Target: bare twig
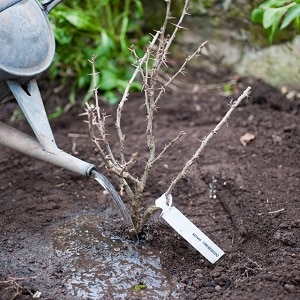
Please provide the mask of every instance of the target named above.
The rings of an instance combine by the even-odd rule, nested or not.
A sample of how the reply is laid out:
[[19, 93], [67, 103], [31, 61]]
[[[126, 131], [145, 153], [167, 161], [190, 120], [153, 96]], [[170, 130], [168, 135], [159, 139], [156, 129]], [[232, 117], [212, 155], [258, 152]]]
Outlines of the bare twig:
[[285, 208], [284, 208], [277, 210], [268, 212], [268, 214], [275, 214], [281, 212], [285, 210]]
[[217, 125], [210, 133], [201, 143], [201, 144], [190, 160], [188, 160], [183, 168], [177, 176], [173, 180], [170, 185], [165, 194], [167, 195], [171, 193], [173, 189], [179, 180], [183, 178], [187, 174], [188, 170], [191, 166], [199, 157], [201, 153], [206, 146], [209, 141], [219, 130], [225, 123], [227, 123], [233, 111], [240, 103], [243, 99], [249, 96], [251, 89], [251, 87], [247, 87], [239, 98], [235, 101], [231, 103], [231, 107], [222, 119]]
[[153, 164], [162, 157], [167, 150], [177, 141], [184, 135], [186, 134], [185, 132], [181, 131], [176, 138], [175, 137], [172, 141], [165, 145], [165, 146], [159, 155], [153, 160], [152, 164]]
[[[101, 115], [101, 110], [99, 102], [98, 93], [97, 78], [96, 80], [98, 74], [95, 69], [95, 62], [96, 56], [93, 56], [89, 62], [91, 63], [92, 67], [93, 89], [95, 100], [95, 105], [90, 105], [86, 102], [89, 125], [90, 135], [93, 142], [97, 148], [103, 160], [108, 164], [111, 162], [114, 164], [117, 164], [113, 154], [109, 143], [106, 137], [105, 124], [106, 115], [103, 112]], [[100, 146], [99, 141], [96, 137], [97, 136], [94, 131], [94, 126], [98, 129], [101, 139], [105, 146], [105, 150]]]
[[0, 281], [0, 285], [3, 284], [8, 286], [3, 289], [5, 290], [12, 294], [12, 295], [10, 298], [10, 300], [14, 300], [15, 299], [21, 294], [23, 289], [26, 289], [28, 293], [32, 296], [33, 296], [33, 294], [30, 289], [26, 287], [22, 287], [19, 283], [21, 281], [27, 280], [30, 279], [36, 279], [36, 276], [32, 276], [34, 277], [23, 277], [19, 278], [15, 277], [8, 277], [6, 280]]
[[248, 257], [247, 256], [248, 261], [252, 263], [258, 267], [258, 269], [262, 270], [262, 268], [259, 264]]
[[171, 76], [168, 81], [164, 84], [164, 89], [161, 89], [156, 99], [156, 104], [160, 99], [164, 92], [166, 87], [167, 87], [179, 76], [177, 75], [183, 74], [185, 68], [188, 62], [198, 55], [200, 55], [202, 48], [209, 42], [205, 41], [196, 49], [196, 51], [187, 57], [184, 62], [176, 73]]
[[[136, 77], [141, 71], [144, 63], [149, 60], [149, 51], [146, 51], [146, 52], [143, 57], [139, 60], [137, 66], [128, 83], [123, 94], [121, 101], [120, 101], [117, 109], [117, 113], [116, 122], [115, 124], [119, 138], [120, 144], [120, 155], [121, 161], [124, 165], [125, 161], [124, 150], [125, 136], [122, 131], [121, 123], [122, 113], [124, 105], [128, 98], [130, 88]], [[157, 32], [153, 37], [152, 41], [148, 47], [148, 49], [152, 49], [154, 46], [161, 32]]]
[[[141, 183], [138, 188], [139, 192], [142, 193], [145, 187], [149, 174], [154, 163], [157, 159], [155, 156], [156, 149], [153, 131], [153, 125], [154, 113], [156, 110], [157, 104], [161, 97], [165, 92], [165, 88], [170, 85], [177, 76], [182, 73], [188, 61], [198, 54], [204, 46], [206, 42], [201, 45], [190, 57], [188, 57], [180, 69], [171, 77], [167, 83], [158, 88], [156, 86], [160, 68], [167, 65], [167, 57], [169, 49], [173, 42], [177, 34], [178, 30], [182, 28], [181, 24], [182, 24], [184, 17], [189, 13], [187, 12], [189, 1], [185, 1], [182, 13], [171, 35], [166, 38], [165, 33], [168, 22], [171, 18], [170, 11], [171, 0], [167, 0], [167, 4], [165, 21], [160, 32], [158, 49], [154, 58], [154, 62], [150, 73], [146, 73], [144, 80], [145, 102], [147, 113], [147, 128], [146, 132], [147, 138], [147, 144], [149, 151], [148, 159], [141, 177]], [[149, 48], [149, 53], [152, 53], [153, 48]], [[156, 95], [157, 89], [160, 92]]]

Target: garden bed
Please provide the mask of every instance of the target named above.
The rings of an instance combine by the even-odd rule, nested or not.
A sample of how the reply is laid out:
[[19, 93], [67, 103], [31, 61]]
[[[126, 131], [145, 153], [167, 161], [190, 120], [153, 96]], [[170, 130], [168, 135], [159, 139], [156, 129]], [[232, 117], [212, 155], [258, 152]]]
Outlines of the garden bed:
[[[79, 231], [84, 228], [73, 220], [88, 220], [85, 226], [105, 231], [107, 237], [115, 237], [124, 244], [111, 260], [133, 246], [124, 232], [117, 209], [111, 199], [95, 181], [31, 158], [0, 146], [0, 299], [7, 300], [18, 294], [15, 299], [32, 299], [33, 294], [41, 292], [40, 299], [206, 299], [300, 299], [300, 150], [300, 98], [292, 95], [288, 100], [281, 92], [258, 80], [238, 77], [232, 74], [210, 74], [201, 69], [192, 71], [189, 80], [184, 77], [176, 89], [170, 91], [160, 103], [155, 118], [155, 136], [159, 150], [182, 130], [187, 134], [173, 147], [153, 170], [149, 180], [145, 197], [146, 204], [152, 204], [166, 189], [186, 161], [197, 148], [199, 141], [208, 134], [226, 112], [231, 99], [237, 97], [248, 85], [252, 86], [251, 97], [235, 110], [227, 127], [222, 128], [207, 147], [197, 162], [173, 192], [173, 204], [219, 246], [226, 253], [214, 266], [206, 260], [159, 217], [159, 213], [155, 214], [146, 225], [134, 255], [138, 261], [138, 255], [155, 256], [155, 268], [161, 280], [157, 285], [147, 282], [148, 270], [151, 264], [145, 257], [145, 270], [133, 277], [135, 269], [130, 267], [122, 273], [127, 284], [122, 293], [119, 288], [123, 282], [114, 283], [109, 289], [100, 289], [101, 275], [98, 269], [94, 286], [79, 289], [71, 273], [79, 269], [74, 256], [67, 253], [80, 248], [79, 255], [88, 252], [95, 262], [103, 253], [95, 244], [98, 234], [94, 233], [91, 245], [78, 233], [81, 239], [74, 249], [65, 241], [62, 232], [69, 232], [72, 223]], [[96, 165], [98, 170], [111, 179], [117, 188], [116, 182], [103, 167], [88, 138], [88, 127], [83, 123], [82, 108], [78, 105], [58, 119], [51, 122], [58, 146], [62, 149]], [[144, 135], [145, 129], [145, 117], [142, 95], [136, 94], [127, 102], [123, 117], [124, 130], [129, 147], [128, 153], [137, 153], [136, 173], [141, 171], [147, 152]], [[67, 98], [68, 86], [55, 92], [57, 84], [42, 77], [38, 83], [48, 112], [57, 104], [64, 105]], [[104, 105], [108, 113], [109, 137], [116, 150], [118, 146], [114, 124], [115, 108]], [[12, 103], [1, 104], [1, 121], [9, 122]], [[25, 119], [11, 125], [31, 134]], [[224, 84], [234, 81], [232, 95], [224, 95]], [[239, 138], [249, 132], [256, 137], [243, 145]], [[81, 261], [81, 271], [86, 275], [93, 274], [88, 265]], [[132, 279], [126, 280], [126, 273]], [[124, 197], [126, 205], [131, 208]]]

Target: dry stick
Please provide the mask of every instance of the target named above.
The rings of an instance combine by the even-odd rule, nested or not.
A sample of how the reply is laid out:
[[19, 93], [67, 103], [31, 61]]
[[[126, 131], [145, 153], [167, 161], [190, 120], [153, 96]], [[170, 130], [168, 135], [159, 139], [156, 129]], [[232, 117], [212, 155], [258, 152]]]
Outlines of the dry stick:
[[271, 211], [267, 213], [269, 214], [272, 214], [281, 212], [285, 210], [285, 208], [280, 209], [275, 211]]
[[244, 98], [248, 97], [251, 91], [251, 87], [247, 87], [238, 99], [232, 103], [230, 108], [226, 114], [213, 130], [210, 133], [201, 143], [200, 147], [199, 147], [190, 160], [188, 160], [183, 168], [177, 176], [171, 183], [169, 187], [165, 193], [167, 197], [171, 193], [173, 189], [179, 180], [183, 178], [187, 173], [187, 172], [190, 167], [198, 158], [205, 147], [209, 141], [229, 119], [231, 114], [233, 111], [240, 103]]
[[2, 280], [1, 279], [0, 284], [12, 283], [13, 282], [19, 281], [23, 281], [29, 279], [36, 279], [37, 277], [38, 276], [34, 276], [30, 277], [20, 277], [22, 278], [14, 277], [8, 277], [8, 279], [6, 280]]
[[[97, 75], [94, 62], [96, 57], [94, 55], [91, 60], [89, 60], [92, 65], [92, 72], [94, 87], [93, 89], [95, 98], [95, 103], [96, 107], [94, 108], [91, 106], [87, 105], [89, 117], [89, 124], [91, 134], [92, 132], [93, 141], [96, 146], [99, 150], [101, 155], [105, 161], [105, 165], [110, 168], [115, 174], [121, 177], [129, 179], [132, 181], [137, 183], [138, 181], [137, 179], [127, 172], [125, 170], [126, 166], [131, 163], [133, 159], [123, 165], [123, 166], [118, 163], [113, 154], [109, 143], [106, 137], [105, 120], [106, 116], [103, 114], [101, 114], [98, 96], [98, 87], [96, 84], [96, 75]], [[101, 136], [101, 138], [104, 143], [106, 147], [107, 155], [98, 141], [95, 137], [94, 129], [92, 128], [96, 125]], [[97, 112], [95, 117], [93, 113], [94, 109]]]
[[88, 123], [90, 138], [93, 144], [95, 145], [99, 152], [101, 157], [105, 163], [106, 166], [108, 163], [108, 161], [106, 155], [104, 151], [98, 142], [98, 140], [96, 137], [94, 127], [96, 122], [93, 110], [94, 108], [90, 105], [87, 102], [86, 105], [87, 109], [86, 110], [88, 118]]
[[155, 103], [156, 105], [157, 103], [163, 94], [165, 88], [169, 86], [178, 76], [179, 74], [183, 74], [183, 72], [188, 62], [194, 58], [196, 56], [200, 55], [201, 51], [203, 48], [208, 42], [209, 41], [206, 41], [202, 43], [191, 55], [187, 56], [184, 62], [176, 73], [171, 77], [169, 79], [164, 85], [164, 89], [163, 89], [161, 89], [161, 90], [156, 98]]
[[[181, 25], [185, 16], [189, 13], [187, 12], [189, 1], [186, 0], [181, 16], [175, 27], [171, 37], [165, 40], [165, 30], [169, 19], [171, 19], [170, 10], [171, 0], [167, 1], [167, 11], [165, 21], [161, 31], [159, 47], [156, 53], [154, 66], [153, 66], [150, 78], [146, 77], [145, 79], [147, 82], [145, 92], [145, 102], [147, 110], [147, 143], [149, 150], [149, 156], [141, 178], [141, 183], [138, 188], [140, 193], [142, 193], [144, 189], [151, 169], [153, 165], [169, 147], [168, 145], [155, 159], [155, 145], [153, 133], [153, 114], [160, 99], [165, 91], [165, 88], [170, 85], [179, 74], [182, 74], [185, 67], [188, 62], [197, 55], [199, 55], [206, 42], [202, 43], [192, 55], [188, 56], [183, 64], [180, 68], [169, 80], [165, 85], [163, 85], [159, 93], [155, 97], [155, 87], [158, 76], [158, 72], [163, 64], [166, 64], [166, 58], [168, 51], [174, 40], [178, 31], [183, 28]], [[139, 222], [137, 230], [140, 231], [147, 220], [157, 209], [155, 206], [149, 206], [145, 211]], [[181, 135], [180, 133], [179, 136], [172, 141], [169, 145], [171, 146]]]
[[[143, 79], [145, 94], [145, 103], [147, 111], [147, 143], [149, 150], [149, 156], [142, 175], [139, 182], [135, 181], [137, 194], [134, 200], [133, 207], [140, 207], [141, 195], [145, 187], [149, 173], [155, 159], [155, 146], [153, 132], [153, 115], [156, 103], [154, 94], [156, 79], [157, 78], [156, 73], [161, 66], [165, 61], [167, 51], [175, 38], [177, 31], [181, 28], [180, 24], [182, 23], [184, 17], [187, 13], [187, 9], [188, 1], [185, 2], [183, 13], [179, 21], [175, 26], [175, 30], [166, 44], [164, 37], [168, 21], [171, 18], [170, 13], [171, 0], [167, 1], [167, 7], [165, 21], [160, 31], [158, 31], [151, 41], [145, 54], [142, 58], [138, 60], [138, 64], [125, 90], [117, 109], [116, 127], [120, 143], [120, 154], [121, 164], [125, 166], [126, 162], [124, 151], [125, 145], [125, 136], [122, 131], [121, 124], [121, 117], [124, 104], [127, 101], [130, 87], [137, 74], [140, 73]], [[155, 62], [153, 67], [151, 76], [149, 76], [148, 69], [148, 64], [154, 46], [159, 37], [159, 46], [154, 60]], [[123, 184], [125, 184], [125, 188], [130, 189], [126, 181], [122, 180]], [[147, 66], [144, 74], [143, 70], [143, 64]]]
[[[152, 73], [150, 78], [148, 78], [150, 81], [150, 86], [148, 91], [150, 91], [152, 95], [153, 105], [153, 110], [154, 110], [159, 99], [164, 92], [164, 88], [167, 86], [163, 86], [160, 92], [158, 97], [155, 97], [154, 92], [158, 77], [158, 73], [162, 65], [167, 66], [166, 61], [167, 61], [166, 57], [169, 53], [168, 51], [173, 42], [176, 37], [177, 33], [180, 29], [186, 29], [181, 26], [185, 16], [188, 15], [187, 9], [188, 11], [189, 0], [186, 0], [182, 13], [177, 24], [173, 24], [175, 27], [170, 37], [165, 38], [165, 33], [169, 20], [172, 19], [170, 10], [171, 6], [171, 0], [166, 0], [167, 4], [165, 19], [161, 32], [160, 36], [158, 49], [154, 60], [154, 64], [152, 68]], [[169, 85], [178, 74], [177, 74], [173, 76], [173, 79], [167, 84]], [[147, 95], [147, 89], [146, 92]]]
[[163, 149], [160, 153], [151, 163], [152, 165], [163, 156], [166, 151], [178, 140], [184, 135], [186, 134], [185, 132], [181, 131], [176, 138], [175, 138], [167, 144], [165, 145]]
[[[146, 51], [146, 52], [142, 58], [138, 61], [138, 65], [135, 70], [130, 79], [126, 87], [121, 100], [118, 105], [117, 112], [116, 120], [115, 124], [117, 131], [120, 143], [120, 155], [122, 164], [126, 163], [124, 152], [125, 135], [123, 133], [121, 126], [121, 118], [124, 105], [128, 98], [129, 92], [130, 87], [142, 68], [142, 66], [147, 58], [148, 56], [148, 51]], [[149, 47], [150, 50], [155, 44], [159, 36], [160, 32], [157, 32], [153, 37], [152, 41], [148, 47]]]
[[[93, 88], [94, 95], [95, 99], [95, 107], [90, 106], [87, 102], [87, 105], [86, 103], [89, 122], [89, 126], [92, 138], [94, 143], [98, 149], [103, 159], [106, 163], [106, 165], [110, 162], [115, 165], [118, 165], [115, 159], [108, 141], [107, 141], [105, 129], [105, 121], [106, 115], [101, 115], [101, 111], [99, 103], [98, 93], [98, 89], [96, 77], [97, 73], [95, 67], [95, 62], [96, 56], [94, 55], [89, 61], [92, 65]], [[103, 142], [104, 142], [107, 155], [106, 155], [104, 150], [98, 142], [98, 141], [95, 137], [94, 129], [94, 125], [98, 126], [97, 127]], [[94, 114], [94, 109], [96, 112], [96, 117]]]
[[[171, 15], [171, 0], [167, 0], [165, 1], [167, 4], [166, 11], [163, 25], [160, 31], [160, 36], [163, 37], [165, 36], [165, 32], [168, 24], [168, 21], [172, 18]], [[161, 38], [159, 44], [159, 49], [163, 48], [164, 40], [165, 39]]]
[[[90, 135], [94, 144], [98, 150], [105, 164], [118, 178], [120, 183], [125, 189], [128, 196], [132, 199], [134, 198], [134, 194], [127, 181], [128, 179], [137, 184], [139, 183], [138, 179], [137, 179], [129, 173], [125, 171], [126, 165], [122, 167], [116, 160], [113, 154], [109, 143], [106, 137], [105, 126], [105, 120], [106, 116], [101, 114], [98, 96], [98, 89], [96, 81], [96, 76], [97, 74], [95, 68], [95, 57], [94, 55], [90, 61], [92, 65], [92, 72], [94, 87], [93, 89], [95, 98], [95, 108], [86, 103], [89, 123], [89, 127]], [[96, 126], [100, 134], [102, 141], [104, 142], [106, 151], [108, 153], [107, 155], [95, 135], [94, 126]], [[96, 111], [96, 116], [94, 112], [94, 111]]]
[[171, 83], [179, 74], [183, 69], [187, 62], [198, 53], [199, 53], [205, 43], [199, 47], [195, 53], [184, 63], [184, 65], [169, 81], [167, 85], [163, 86], [158, 95], [159, 96], [155, 96], [156, 84], [158, 76], [158, 72], [163, 64], [167, 65], [166, 64], [166, 58], [168, 51], [174, 40], [179, 29], [182, 29], [181, 23], [183, 22], [184, 17], [188, 14], [187, 10], [189, 2], [190, 1], [186, 0], [182, 13], [179, 20], [175, 26], [174, 30], [170, 38], [165, 41], [165, 33], [169, 18], [171, 20], [170, 12], [171, 0], [167, 0], [167, 7], [165, 21], [162, 28], [160, 32], [159, 46], [154, 60], [154, 64], [152, 68], [151, 76], [144, 79], [148, 82], [145, 85], [145, 102], [147, 110], [147, 129], [146, 133], [147, 137], [147, 145], [149, 150], [149, 154], [147, 162], [145, 166], [144, 171], [141, 178], [141, 184], [139, 187], [139, 192], [142, 193], [144, 189], [152, 166], [154, 161], [156, 160], [155, 155], [156, 150], [153, 132], [153, 117], [156, 106], [159, 99], [165, 91], [165, 87]]
[[[120, 183], [124, 188], [132, 203], [133, 211], [135, 211], [136, 207], [140, 207], [140, 204], [136, 194], [137, 189], [141, 184], [140, 180], [131, 175], [130, 173], [125, 171], [125, 169], [128, 164], [125, 157], [125, 136], [122, 130], [121, 123], [122, 113], [124, 106], [125, 102], [128, 100], [129, 90], [136, 77], [139, 73], [143, 76], [142, 68], [144, 63], [148, 64], [147, 63], [149, 59], [150, 51], [156, 43], [159, 36], [161, 32], [156, 32], [151, 41], [146, 52], [142, 58], [138, 59], [136, 68], [130, 79], [127, 84], [121, 100], [118, 105], [116, 119], [115, 124], [120, 144], [120, 158], [121, 164], [110, 164], [110, 168], [113, 173], [117, 175]], [[126, 179], [130, 180], [134, 183], [135, 187], [134, 186], [135, 192], [131, 187]], [[135, 54], [134, 50], [131, 51]]]
[[166, 40], [165, 37], [165, 33], [168, 22], [172, 18], [170, 14], [171, 0], [166, 0], [167, 4], [166, 14], [165, 19], [165, 21], [162, 28], [160, 37], [159, 50], [157, 51], [157, 55], [155, 61], [154, 69], [159, 70], [162, 64], [165, 64], [168, 51], [173, 42], [176, 37], [177, 33], [180, 29], [185, 29], [181, 25], [183, 21], [185, 16], [188, 15], [187, 9], [188, 11], [189, 0], [186, 0], [183, 8], [182, 13], [177, 24], [173, 24], [175, 27], [173, 31], [171, 36]]
[[[21, 281], [29, 279], [35, 279], [38, 277], [34, 276], [32, 277], [24, 277], [22, 278], [10, 277], [6, 280], [2, 281], [0, 281], [0, 284], [8, 284], [12, 285], [7, 287], [3, 290], [11, 290], [14, 292], [15, 290], [15, 292], [11, 299], [16, 299], [17, 296], [21, 294], [21, 292], [24, 288], [19, 284], [18, 285], [18, 281]], [[25, 288], [30, 295], [33, 296], [33, 293], [29, 290], [31, 289]]]
[[[169, 40], [168, 41], [167, 45], [165, 47], [165, 52], [166, 54], [168, 50], [173, 43], [174, 40], [179, 29], [186, 29], [180, 25], [182, 24], [182, 23], [186, 15], [188, 15], [188, 12], [189, 0], [185, 0], [185, 3], [183, 8], [182, 13], [178, 22], [176, 23], [178, 24], [172, 24], [175, 25], [175, 28]], [[168, 0], [167, 2], [169, 2]]]

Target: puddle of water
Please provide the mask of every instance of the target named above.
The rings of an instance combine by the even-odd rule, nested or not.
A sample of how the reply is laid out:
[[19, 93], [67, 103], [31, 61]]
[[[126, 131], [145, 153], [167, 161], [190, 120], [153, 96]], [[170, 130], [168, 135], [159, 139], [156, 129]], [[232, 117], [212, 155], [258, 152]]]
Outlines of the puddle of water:
[[106, 229], [109, 224], [105, 218], [97, 216], [82, 216], [55, 228], [52, 233], [53, 241], [53, 245], [56, 255], [61, 257], [65, 260], [66, 268], [63, 277], [64, 282], [68, 292], [72, 295], [84, 299], [102, 299], [102, 297], [108, 297], [108, 299], [126, 299], [130, 298], [165, 299], [171, 295], [176, 296], [172, 292], [174, 287], [169, 280], [167, 274], [162, 269], [158, 252], [146, 245], [140, 244], [136, 247], [132, 241], [123, 241], [119, 236], [112, 236], [110, 231]]

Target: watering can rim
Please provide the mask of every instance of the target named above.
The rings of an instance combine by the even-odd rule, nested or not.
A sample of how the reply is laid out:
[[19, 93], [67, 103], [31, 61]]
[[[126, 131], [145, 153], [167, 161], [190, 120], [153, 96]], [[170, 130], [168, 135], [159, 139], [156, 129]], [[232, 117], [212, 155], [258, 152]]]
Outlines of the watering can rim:
[[[47, 14], [56, 6], [61, 2], [64, 0], [45, 0], [41, 2], [37, 1], [39, 0], [33, 0], [36, 2], [41, 6], [42, 10], [44, 10]], [[22, 1], [26, 1], [24, 0], [0, 0], [2, 1], [0, 4], [0, 13], [5, 10]], [[49, 5], [49, 9], [48, 7]]]
[[2, 2], [0, 4], [0, 13], [5, 10], [22, 1], [25, 1], [23, 0], [2, 0]]
[[[37, 64], [30, 67], [23, 67], [25, 68], [14, 66], [10, 66], [4, 62], [0, 62], [0, 80], [15, 79], [20, 78], [29, 79], [38, 75], [42, 73], [49, 68], [53, 60], [55, 53], [55, 46], [54, 35], [51, 26], [47, 17], [46, 16], [47, 12], [45, 7], [39, 1], [35, 0], [29, 1], [31, 0], [4, 0], [5, 3], [0, 3], [0, 13], [9, 8], [11, 8], [15, 5], [22, 5], [21, 1], [25, 4], [30, 3], [37, 5], [40, 9], [39, 17], [43, 17], [42, 18], [44, 22], [44, 26], [46, 26], [48, 34], [48, 39], [45, 39], [45, 42], [48, 43], [48, 51], [42, 60]], [[57, 1], [46, 1], [50, 3]]]

